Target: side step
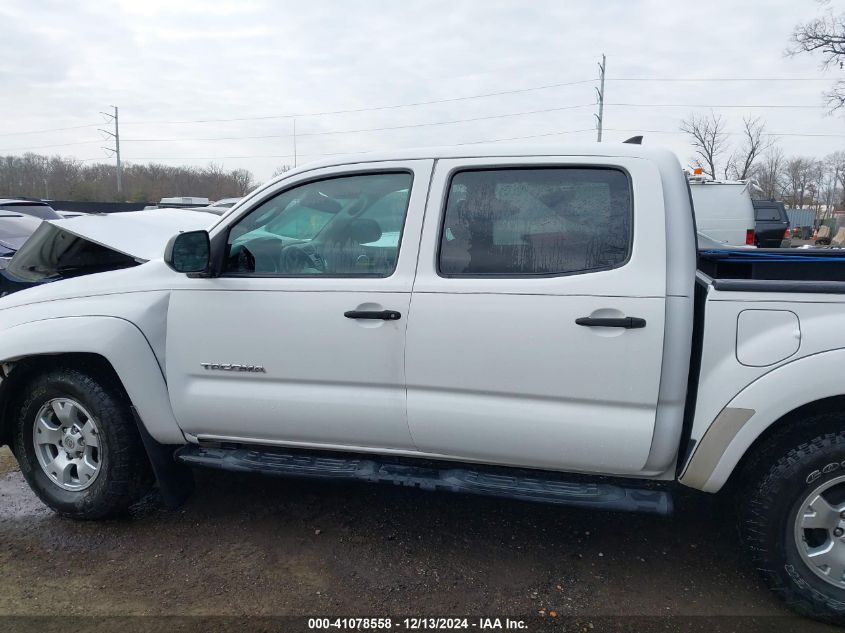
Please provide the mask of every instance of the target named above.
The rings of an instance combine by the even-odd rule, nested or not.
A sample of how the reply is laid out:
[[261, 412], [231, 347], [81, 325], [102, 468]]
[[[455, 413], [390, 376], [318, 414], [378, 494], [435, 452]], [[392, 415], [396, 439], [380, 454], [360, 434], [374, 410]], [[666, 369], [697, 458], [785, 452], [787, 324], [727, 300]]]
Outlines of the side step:
[[392, 483], [427, 490], [439, 490], [518, 499], [528, 501], [619, 511], [644, 512], [668, 515], [672, 513], [672, 497], [667, 491], [624, 487], [599, 479], [592, 481], [567, 481], [556, 473], [465, 465], [458, 467], [448, 462], [428, 462], [413, 464], [382, 461], [375, 457], [344, 456], [334, 453], [328, 456], [306, 452], [248, 448], [237, 446], [220, 448], [188, 445], [176, 451], [176, 459], [186, 464], [234, 471], [293, 477]]

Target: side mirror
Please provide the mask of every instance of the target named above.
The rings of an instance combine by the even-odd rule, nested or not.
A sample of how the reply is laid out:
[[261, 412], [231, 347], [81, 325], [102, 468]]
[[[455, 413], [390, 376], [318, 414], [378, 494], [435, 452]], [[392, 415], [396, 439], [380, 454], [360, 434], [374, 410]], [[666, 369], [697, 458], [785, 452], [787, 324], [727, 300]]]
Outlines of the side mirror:
[[165, 263], [175, 271], [181, 273], [207, 273], [210, 266], [210, 241], [208, 233], [203, 230], [179, 233], [170, 240], [165, 250], [164, 259]]

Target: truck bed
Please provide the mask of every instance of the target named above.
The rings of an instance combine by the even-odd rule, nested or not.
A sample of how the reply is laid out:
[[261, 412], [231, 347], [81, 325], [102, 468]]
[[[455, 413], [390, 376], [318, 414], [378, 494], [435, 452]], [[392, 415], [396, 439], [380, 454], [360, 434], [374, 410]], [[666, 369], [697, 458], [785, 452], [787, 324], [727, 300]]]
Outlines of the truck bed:
[[845, 293], [845, 249], [724, 249], [709, 249], [698, 251], [698, 269], [712, 279], [715, 288], [721, 290], [820, 293]]

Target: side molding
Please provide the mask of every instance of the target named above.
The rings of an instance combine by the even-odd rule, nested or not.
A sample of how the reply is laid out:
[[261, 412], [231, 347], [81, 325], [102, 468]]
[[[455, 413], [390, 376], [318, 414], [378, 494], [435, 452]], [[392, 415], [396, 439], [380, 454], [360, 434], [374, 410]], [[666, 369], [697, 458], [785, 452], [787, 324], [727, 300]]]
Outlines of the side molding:
[[95, 316], [51, 318], [25, 323], [6, 330], [0, 340], [0, 364], [31, 356], [70, 353], [91, 353], [100, 355], [111, 363], [150, 435], [161, 444], [185, 444], [185, 439], [174, 418], [164, 376], [149, 343], [141, 331], [131, 322], [117, 317]]
[[771, 370], [747, 386], [730, 401], [705, 432], [689, 459], [679, 480], [682, 484], [708, 492], [717, 492], [729, 478], [737, 464], [756, 439], [773, 424], [799, 407], [827, 398], [845, 394], [845, 384], [842, 380], [842, 368], [845, 364], [845, 349], [838, 349], [800, 358]]

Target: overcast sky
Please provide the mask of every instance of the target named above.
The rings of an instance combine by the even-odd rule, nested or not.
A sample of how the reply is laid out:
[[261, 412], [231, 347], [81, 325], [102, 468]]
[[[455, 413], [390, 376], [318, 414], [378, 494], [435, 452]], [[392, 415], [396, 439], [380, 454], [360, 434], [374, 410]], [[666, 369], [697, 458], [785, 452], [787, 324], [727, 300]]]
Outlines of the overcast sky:
[[[299, 164], [326, 154], [528, 137], [519, 143], [593, 142], [597, 61], [607, 54], [605, 140], [622, 140], [642, 129], [668, 132], [645, 132], [646, 143], [670, 147], [686, 163], [693, 153], [678, 129], [680, 119], [695, 111], [725, 114], [731, 130], [738, 130], [744, 115], [762, 116], [788, 154], [819, 156], [845, 148], [845, 115], [827, 115], [821, 94], [842, 70], [823, 75], [817, 58], [784, 56], [793, 26], [827, 9], [812, 0], [720, 1], [701, 2], [606, 0], [602, 2], [475, 0], [261, 1], [107, 0], [3, 0], [0, 9], [0, 155], [30, 151], [106, 161], [96, 124], [111, 103], [119, 106], [124, 161], [206, 164], [212, 159], [228, 168], [246, 167], [263, 181], [281, 164], [292, 164], [294, 113]], [[314, 116], [319, 113], [439, 100], [567, 83], [586, 82], [503, 95], [418, 106]], [[659, 82], [622, 80], [636, 78], [740, 78], [744, 81]], [[720, 106], [765, 104], [807, 108], [725, 108]], [[185, 122], [185, 120], [275, 117], [249, 121]], [[757, 81], [752, 78], [801, 78], [822, 81]], [[29, 134], [36, 130], [86, 125], [79, 129]], [[272, 138], [198, 140], [247, 136]], [[840, 136], [789, 136], [785, 134], [824, 134]]]

